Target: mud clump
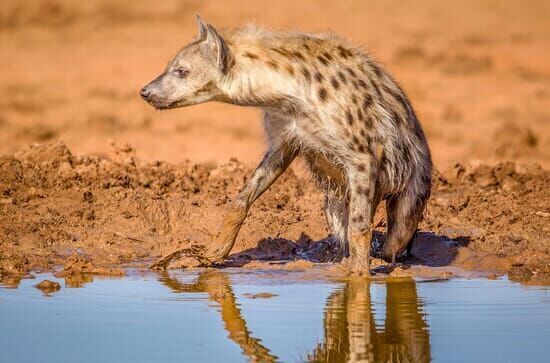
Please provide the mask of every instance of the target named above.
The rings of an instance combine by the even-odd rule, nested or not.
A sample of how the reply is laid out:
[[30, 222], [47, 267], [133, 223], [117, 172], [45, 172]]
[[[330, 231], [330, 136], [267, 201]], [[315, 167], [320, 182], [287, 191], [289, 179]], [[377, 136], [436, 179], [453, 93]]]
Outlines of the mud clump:
[[90, 261], [80, 256], [76, 255], [71, 255], [67, 260], [65, 264], [62, 272], [56, 274], [56, 276], [63, 277], [70, 275], [90, 274], [94, 275], [117, 276], [124, 276], [125, 274], [124, 270], [117, 268], [113, 268], [97, 267]]
[[[50, 271], [63, 265], [62, 276], [101, 275], [121, 275], [124, 267], [145, 266], [174, 251], [192, 245], [208, 245], [217, 231], [225, 212], [252, 169], [236, 160], [215, 167], [187, 162], [175, 165], [162, 162], [141, 163], [131, 146], [114, 144], [108, 156], [74, 155], [62, 142], [30, 146], [18, 153], [0, 157], [0, 280], [12, 276], [23, 276], [31, 270]], [[429, 266], [456, 266], [495, 273], [512, 272], [511, 276], [532, 277], [539, 281], [550, 280], [550, 199], [550, 173], [536, 164], [526, 165], [505, 162], [494, 165], [480, 163], [458, 164], [453, 168], [434, 175], [434, 186], [426, 215], [414, 240], [410, 257], [404, 262]], [[226, 266], [236, 266], [299, 269], [312, 267], [313, 263], [339, 261], [338, 247], [328, 235], [322, 210], [322, 195], [314, 186], [289, 170], [253, 206]], [[376, 215], [375, 245], [383, 242], [385, 219], [383, 206]], [[522, 273], [513, 274], [521, 264]]]
[[[188, 162], [176, 165], [159, 162], [143, 164], [136, 160], [134, 149], [126, 145], [114, 145], [109, 156], [74, 156], [62, 142], [39, 145], [32, 145], [17, 154], [0, 156], [0, 273], [4, 275], [22, 274], [31, 270], [52, 270], [57, 266], [65, 266], [62, 274], [118, 274], [121, 268], [132, 266], [147, 266], [154, 260], [190, 243], [207, 244], [219, 226], [228, 206], [252, 170], [235, 160], [215, 168]], [[296, 222], [313, 220], [322, 211], [319, 195], [313, 193], [313, 187], [305, 187], [293, 173], [288, 173], [256, 203], [235, 247], [236, 252], [252, 248], [266, 236], [283, 235], [288, 238], [297, 238], [308, 225]], [[317, 238], [325, 234], [324, 221], [309, 222], [309, 227], [319, 231]]]
[[449, 237], [460, 244], [457, 255], [452, 262], [470, 269], [503, 271], [510, 272], [520, 265], [531, 274], [547, 279], [550, 273], [550, 220], [544, 216], [550, 208], [550, 173], [536, 164], [520, 165], [510, 162], [503, 162], [492, 166], [474, 162], [464, 165], [458, 164], [452, 169], [437, 177], [429, 207], [429, 213], [420, 227]]
[[57, 282], [48, 280], [44, 280], [34, 286], [40, 290], [45, 294], [49, 294], [60, 290], [61, 288], [60, 284]]
[[267, 299], [272, 298], [277, 296], [279, 295], [271, 293], [265, 292], [261, 292], [263, 293], [258, 293], [254, 294], [248, 293], [243, 294], [243, 296], [244, 296], [251, 299]]

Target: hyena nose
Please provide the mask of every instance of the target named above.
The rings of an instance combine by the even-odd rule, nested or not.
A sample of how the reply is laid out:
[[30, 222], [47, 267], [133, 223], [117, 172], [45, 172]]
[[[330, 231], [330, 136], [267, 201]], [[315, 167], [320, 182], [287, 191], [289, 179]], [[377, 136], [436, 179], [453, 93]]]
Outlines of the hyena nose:
[[147, 88], [145, 87], [141, 89], [140, 94], [143, 99], [147, 101], [151, 94], [151, 91], [147, 90]]

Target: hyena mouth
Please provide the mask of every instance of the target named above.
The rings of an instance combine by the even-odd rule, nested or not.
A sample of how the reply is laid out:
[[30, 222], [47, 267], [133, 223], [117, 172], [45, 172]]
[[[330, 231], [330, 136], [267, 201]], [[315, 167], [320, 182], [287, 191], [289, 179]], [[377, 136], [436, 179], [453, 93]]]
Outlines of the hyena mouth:
[[179, 101], [170, 102], [172, 103], [168, 104], [167, 108], [172, 108], [176, 107], [182, 103], [184, 101], [182, 100], [177, 100]]
[[162, 99], [160, 100], [154, 100], [150, 102], [157, 110], [166, 110], [171, 109], [177, 107], [181, 100], [175, 101], [168, 103], [164, 100]]

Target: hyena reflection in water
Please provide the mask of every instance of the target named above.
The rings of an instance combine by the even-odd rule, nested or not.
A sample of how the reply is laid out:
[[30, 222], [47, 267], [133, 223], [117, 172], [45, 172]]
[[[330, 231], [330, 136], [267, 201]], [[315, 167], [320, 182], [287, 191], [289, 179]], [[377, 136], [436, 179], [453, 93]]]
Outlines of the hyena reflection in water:
[[[411, 280], [389, 282], [378, 287], [386, 287], [386, 314], [384, 326], [376, 326], [373, 313], [374, 309], [370, 294], [371, 282], [365, 279], [353, 279], [329, 296], [326, 304], [323, 323], [325, 339], [305, 355], [305, 361], [312, 362], [430, 362], [431, 353], [428, 328], [424, 318], [422, 305], [418, 296], [415, 282]], [[176, 293], [207, 293], [210, 300], [218, 304], [224, 327], [228, 333], [228, 337], [240, 347], [243, 354], [252, 362], [274, 362], [279, 360], [275, 354], [262, 344], [262, 340], [253, 336], [241, 311], [228, 275], [218, 270], [202, 272], [194, 283], [182, 283], [165, 273], [159, 280]]]
[[340, 242], [342, 252], [353, 271], [368, 274], [373, 216], [379, 203], [385, 199], [387, 208], [387, 239], [379, 254], [394, 264], [398, 255], [406, 249], [416, 230], [430, 193], [432, 163], [426, 139], [408, 99], [393, 78], [366, 53], [333, 35], [266, 31], [251, 26], [221, 34], [198, 17], [199, 38], [182, 49], [168, 65], [163, 73], [141, 90], [141, 97], [158, 109], [167, 109], [214, 101], [262, 108], [269, 147], [262, 161], [240, 193], [213, 242], [201, 258], [201, 264], [219, 263], [227, 257], [233, 246], [239, 230], [252, 204], [283, 172], [297, 156], [303, 157], [310, 167], [313, 178], [326, 194], [325, 213], [333, 237]]
[[431, 353], [428, 328], [424, 318], [422, 306], [417, 294], [416, 285], [413, 280], [394, 281], [386, 283], [386, 310], [384, 327], [376, 326], [373, 314], [374, 310], [370, 294], [371, 283], [367, 280], [354, 280], [346, 283], [345, 287], [330, 296], [326, 305], [324, 322], [325, 338], [308, 357], [311, 362], [431, 362]]

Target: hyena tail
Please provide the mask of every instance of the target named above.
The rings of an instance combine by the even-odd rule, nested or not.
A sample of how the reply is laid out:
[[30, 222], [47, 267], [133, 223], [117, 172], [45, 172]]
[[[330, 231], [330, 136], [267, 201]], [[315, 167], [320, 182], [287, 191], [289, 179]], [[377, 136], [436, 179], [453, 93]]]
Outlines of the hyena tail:
[[431, 182], [431, 163], [425, 168], [420, 168], [416, 169], [403, 190], [398, 194], [394, 195], [387, 199], [386, 203], [387, 215], [387, 237], [381, 251], [381, 257], [392, 263], [396, 263], [396, 257], [406, 249], [409, 250], [411, 245], [412, 239], [422, 218], [430, 194]]

